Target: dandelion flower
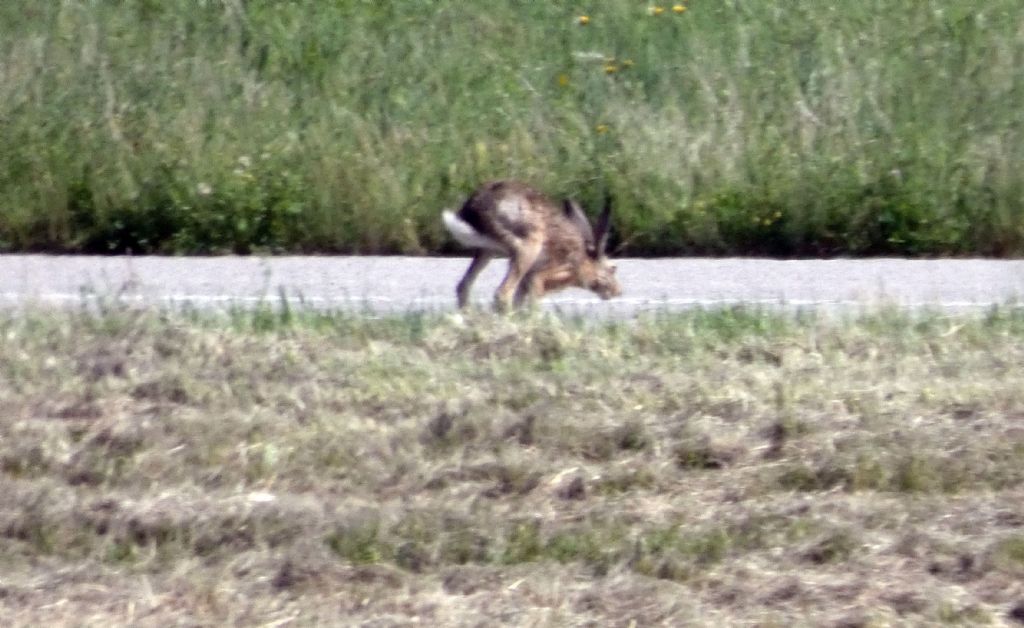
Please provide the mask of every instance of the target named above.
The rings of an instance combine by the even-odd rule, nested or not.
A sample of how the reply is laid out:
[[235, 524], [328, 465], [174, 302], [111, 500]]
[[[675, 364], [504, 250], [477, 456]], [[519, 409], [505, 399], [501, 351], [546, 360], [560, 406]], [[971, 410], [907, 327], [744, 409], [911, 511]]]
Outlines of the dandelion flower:
[[590, 17], [587, 15], [580, 15], [577, 19], [577, 24], [584, 26], [590, 23]]
[[664, 8], [660, 6], [651, 6], [648, 10], [649, 14], [655, 16], [660, 15], [664, 12]]
[[609, 131], [609, 126], [606, 124], [602, 123], [595, 126], [595, 131], [599, 134], [603, 134]]
[[687, 9], [686, 5], [680, 4], [675, 4], [672, 9], [675, 13], [680, 14], [686, 11]]
[[557, 82], [560, 87], [567, 87], [570, 83], [570, 78], [567, 74], [563, 73], [558, 75]]
[[617, 72], [619, 67], [613, 63], [606, 63], [604, 66], [604, 72], [607, 74], [613, 74]]

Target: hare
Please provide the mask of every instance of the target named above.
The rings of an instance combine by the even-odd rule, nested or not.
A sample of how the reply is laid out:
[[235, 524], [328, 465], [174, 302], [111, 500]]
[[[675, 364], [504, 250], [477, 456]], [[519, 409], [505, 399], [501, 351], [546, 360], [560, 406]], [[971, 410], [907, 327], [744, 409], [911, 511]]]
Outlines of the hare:
[[495, 309], [506, 312], [512, 304], [519, 306], [525, 301], [535, 302], [546, 293], [573, 286], [591, 290], [605, 300], [620, 295], [622, 291], [615, 275], [616, 267], [609, 262], [605, 252], [609, 228], [610, 204], [606, 205], [593, 227], [579, 205], [570, 198], [558, 203], [521, 182], [501, 180], [484, 183], [473, 192], [458, 212], [443, 210], [442, 217], [446, 228], [463, 246], [476, 250], [475, 256], [456, 289], [458, 305], [461, 309], [468, 304], [471, 286], [484, 267], [496, 256], [509, 256], [509, 268], [495, 295]]

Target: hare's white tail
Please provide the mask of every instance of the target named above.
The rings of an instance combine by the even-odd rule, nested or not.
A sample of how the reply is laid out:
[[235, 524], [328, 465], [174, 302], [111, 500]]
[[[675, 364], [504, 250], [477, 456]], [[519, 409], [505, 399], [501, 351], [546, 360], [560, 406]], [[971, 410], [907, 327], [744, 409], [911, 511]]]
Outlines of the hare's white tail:
[[442, 213], [442, 218], [446, 228], [459, 243], [468, 248], [484, 249], [506, 254], [506, 249], [496, 240], [478, 232], [474, 227], [451, 211], [446, 209]]

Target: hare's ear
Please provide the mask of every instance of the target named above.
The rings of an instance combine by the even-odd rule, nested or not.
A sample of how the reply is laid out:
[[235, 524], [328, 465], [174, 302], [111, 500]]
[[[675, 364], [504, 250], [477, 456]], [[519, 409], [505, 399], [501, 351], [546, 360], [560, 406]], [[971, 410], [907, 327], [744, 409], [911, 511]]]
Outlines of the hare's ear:
[[582, 235], [588, 252], [596, 251], [597, 242], [594, 231], [590, 223], [582, 209], [576, 201], [571, 199], [565, 199], [563, 202], [563, 209], [565, 216], [576, 228]]
[[606, 193], [604, 201], [604, 206], [601, 213], [598, 218], [596, 225], [593, 229], [595, 248], [598, 255], [605, 255], [610, 226], [611, 204], [611, 195]]

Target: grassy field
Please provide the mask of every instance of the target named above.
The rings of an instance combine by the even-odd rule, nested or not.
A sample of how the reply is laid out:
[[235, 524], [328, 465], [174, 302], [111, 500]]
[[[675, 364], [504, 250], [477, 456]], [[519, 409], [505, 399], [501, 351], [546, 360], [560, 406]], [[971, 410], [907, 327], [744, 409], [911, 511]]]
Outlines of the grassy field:
[[1008, 309], [970, 317], [883, 312], [842, 319], [738, 309], [690, 312], [625, 322], [584, 323], [559, 318], [419, 315], [380, 319], [334, 314], [249, 310], [223, 315], [103, 308], [98, 312], [5, 311], [0, 318], [0, 606], [6, 625], [411, 625], [629, 626], [756, 623], [763, 625], [1001, 624], [1024, 620], [1024, 314]]
[[592, 207], [608, 193], [617, 207], [616, 245], [631, 254], [889, 255], [1024, 255], [1024, 77], [1024, 6], [1018, 0], [788, 3], [732, 0], [692, 0], [677, 7], [636, 2], [461, 2], [454, 0], [356, 0], [275, 2], [263, 0], [75, 0], [0, 6], [0, 156], [0, 251], [445, 253], [452, 249], [437, 218], [441, 207], [458, 204], [481, 179], [511, 176], [526, 179], [554, 194], [576, 195]]

